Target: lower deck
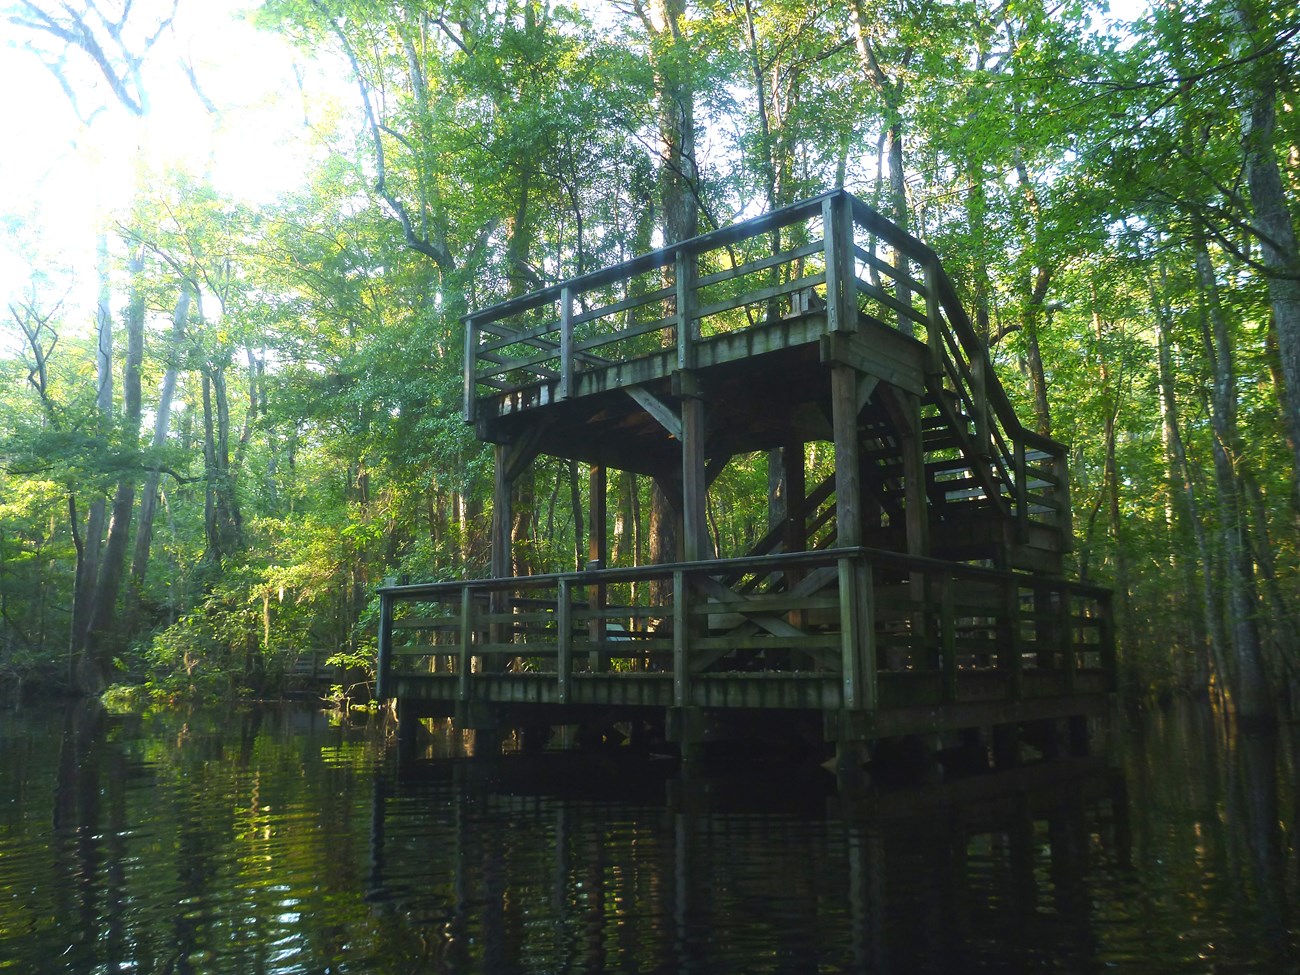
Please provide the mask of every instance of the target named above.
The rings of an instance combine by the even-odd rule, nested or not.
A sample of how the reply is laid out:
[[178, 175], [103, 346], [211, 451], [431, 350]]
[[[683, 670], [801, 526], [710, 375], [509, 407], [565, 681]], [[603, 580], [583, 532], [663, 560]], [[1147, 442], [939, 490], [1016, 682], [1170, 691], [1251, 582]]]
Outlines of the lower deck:
[[1109, 592], [1085, 585], [862, 548], [541, 576], [395, 587], [382, 590], [379, 698], [396, 697], [403, 716], [455, 716], [468, 727], [565, 725], [596, 719], [660, 722], [669, 740], [685, 746], [731, 736], [781, 715], [814, 720], [829, 743], [863, 742], [888, 737], [1085, 716], [1104, 710], [1116, 679]]

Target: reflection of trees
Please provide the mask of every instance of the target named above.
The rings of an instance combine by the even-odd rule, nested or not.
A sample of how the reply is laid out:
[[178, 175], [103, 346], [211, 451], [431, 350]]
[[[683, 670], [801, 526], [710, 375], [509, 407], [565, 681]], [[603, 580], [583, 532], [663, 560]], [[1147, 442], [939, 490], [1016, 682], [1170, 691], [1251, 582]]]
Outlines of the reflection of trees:
[[[0, 897], [0, 955], [9, 961], [9, 937], [23, 931], [17, 960], [36, 972], [56, 957], [61, 970], [243, 973], [318, 969], [387, 943], [393, 950], [367, 971], [408, 971], [417, 946], [397, 919], [378, 916], [362, 901], [358, 870], [364, 865], [370, 775], [383, 749], [383, 736], [372, 736], [369, 748], [344, 731], [327, 732], [324, 717], [305, 719], [317, 727], [292, 727], [292, 716], [275, 725], [255, 715], [121, 720], [88, 705], [67, 711], [53, 736], [32, 735], [32, 755], [6, 753], [0, 763], [0, 781], [16, 771], [23, 786], [4, 793], [22, 805], [18, 827], [40, 843], [34, 813], [53, 799], [53, 834], [48, 854], [24, 859], [33, 896], [21, 903]], [[54, 795], [35, 787], [42, 769], [50, 769]], [[339, 837], [358, 839], [354, 849]]]

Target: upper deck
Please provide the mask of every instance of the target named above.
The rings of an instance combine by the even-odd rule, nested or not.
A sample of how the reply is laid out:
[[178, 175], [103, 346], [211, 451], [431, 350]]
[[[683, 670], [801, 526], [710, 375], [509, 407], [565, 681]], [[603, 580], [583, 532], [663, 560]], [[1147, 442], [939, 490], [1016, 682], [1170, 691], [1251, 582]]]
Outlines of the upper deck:
[[869, 402], [877, 383], [919, 398], [926, 441], [927, 490], [933, 502], [975, 502], [1013, 520], [1022, 539], [1037, 525], [1050, 527], [1057, 552], [1069, 546], [1069, 506], [1063, 446], [1022, 426], [935, 252], [846, 192], [835, 191], [467, 315], [463, 409], [483, 440], [505, 445], [526, 440], [531, 451], [658, 476], [677, 465], [682, 396], [706, 394], [709, 401], [708, 458], [723, 460], [736, 454], [832, 438], [829, 371], [837, 363], [849, 364], [864, 378], [862, 432], [886, 482], [896, 458], [892, 402]]

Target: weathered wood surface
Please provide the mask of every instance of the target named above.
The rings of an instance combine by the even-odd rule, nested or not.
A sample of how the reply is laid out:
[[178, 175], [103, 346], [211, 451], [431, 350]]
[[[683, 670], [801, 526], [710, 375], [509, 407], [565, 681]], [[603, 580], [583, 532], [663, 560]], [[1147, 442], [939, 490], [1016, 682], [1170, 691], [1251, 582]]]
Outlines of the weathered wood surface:
[[[1115, 668], [1109, 593], [1098, 588], [861, 548], [846, 549], [546, 576], [383, 588], [378, 695], [451, 707], [466, 702], [592, 707], [794, 709], [860, 712], [874, 730], [993, 715], [1088, 713], [1114, 688]], [[671, 581], [671, 594], [663, 604], [623, 602], [633, 582], [646, 594], [651, 580]], [[586, 595], [597, 589], [609, 594], [609, 605], [592, 605]], [[921, 714], [940, 707], [947, 717]]]
[[[654, 395], [660, 420], [681, 412], [671, 386], [682, 370], [693, 370], [733, 411], [709, 444], [714, 451], [772, 449], [790, 440], [833, 439], [834, 432], [798, 401], [815, 404], [836, 366], [848, 365], [862, 376], [921, 398], [927, 470], [949, 450], [965, 463], [932, 479], [927, 492], [935, 502], [977, 501], [1013, 520], [1022, 546], [1033, 523], [1053, 526], [1057, 553], [1070, 545], [1065, 447], [1022, 427], [935, 252], [856, 199], [839, 190], [471, 314], [466, 320], [465, 413], [485, 440], [513, 441], [530, 412], [571, 406], [545, 447], [576, 459], [657, 475], [678, 461], [667, 442], [680, 435], [671, 427], [639, 437], [633, 450], [602, 443], [593, 417], [609, 417], [611, 426], [631, 424], [611, 395], [625, 389], [643, 404]], [[723, 371], [743, 365], [754, 376], [789, 377], [789, 419], [761, 430], [743, 414], [768, 408], [773, 380], [750, 398]]]

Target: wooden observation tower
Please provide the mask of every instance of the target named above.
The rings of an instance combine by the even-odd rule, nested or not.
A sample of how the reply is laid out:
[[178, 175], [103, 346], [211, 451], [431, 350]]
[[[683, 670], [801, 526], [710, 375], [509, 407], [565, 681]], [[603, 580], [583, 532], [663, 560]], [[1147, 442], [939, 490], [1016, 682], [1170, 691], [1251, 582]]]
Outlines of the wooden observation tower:
[[[1065, 447], [1022, 427], [935, 253], [850, 195], [836, 191], [471, 314], [467, 318], [464, 413], [481, 439], [496, 445], [492, 578], [382, 588], [378, 696], [397, 699], [400, 719], [447, 716], [482, 731], [624, 721], [656, 725], [689, 756], [709, 741], [783, 727], [815, 727], [848, 765], [873, 739], [990, 730], [1005, 752], [1026, 727], [1042, 738], [1068, 719], [1075, 745], [1115, 684], [1109, 592], [1061, 577], [1071, 535]], [[542, 453], [590, 465], [590, 561], [585, 572], [511, 577], [511, 485]], [[708, 491], [715, 477], [736, 455], [779, 450], [783, 458], [784, 518], [743, 557], [718, 558], [707, 530]], [[678, 558], [669, 565], [610, 565], [605, 480], [611, 469], [649, 476], [663, 489], [677, 518]]]

